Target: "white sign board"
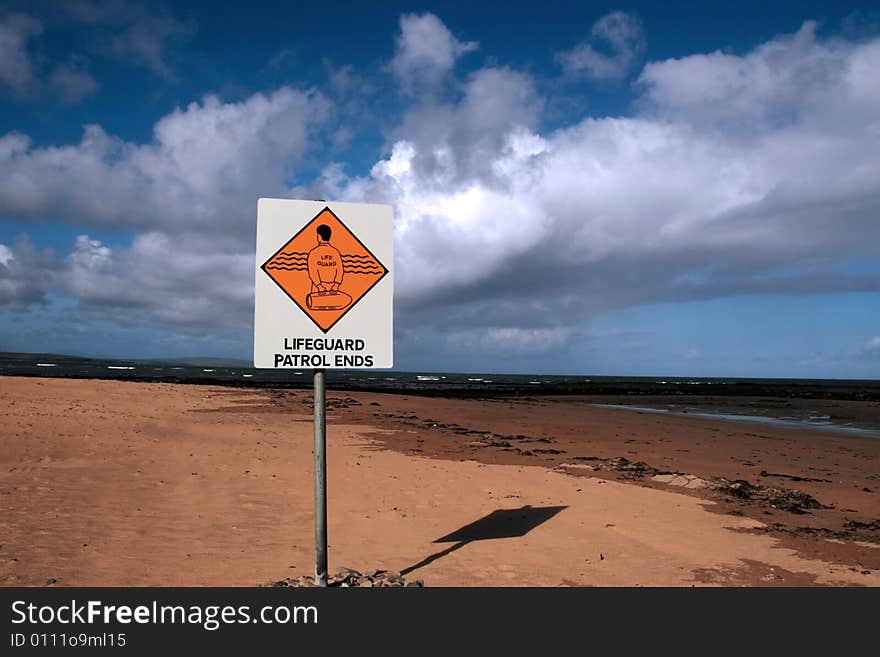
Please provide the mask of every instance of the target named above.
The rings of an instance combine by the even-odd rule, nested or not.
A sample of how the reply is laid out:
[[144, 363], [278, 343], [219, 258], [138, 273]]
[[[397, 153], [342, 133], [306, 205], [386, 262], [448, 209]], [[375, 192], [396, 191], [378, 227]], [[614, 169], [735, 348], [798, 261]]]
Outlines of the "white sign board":
[[388, 368], [393, 366], [393, 273], [392, 208], [386, 205], [262, 198], [258, 200], [257, 217], [254, 347], [254, 365], [258, 368], [356, 368]]

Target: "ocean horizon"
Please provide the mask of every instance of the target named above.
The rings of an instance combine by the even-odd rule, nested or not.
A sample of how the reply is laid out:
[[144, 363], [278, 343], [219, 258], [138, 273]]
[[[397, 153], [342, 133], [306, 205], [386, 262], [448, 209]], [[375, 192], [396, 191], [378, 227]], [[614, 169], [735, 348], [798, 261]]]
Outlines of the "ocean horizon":
[[[839, 416], [829, 402], [866, 402], [872, 407], [880, 406], [880, 380], [714, 377], [522, 374], [380, 370], [328, 370], [328, 390], [412, 394], [422, 396], [474, 398], [496, 398], [558, 395], [595, 397], [601, 405], [632, 411], [669, 413], [731, 421], [750, 422], [874, 437], [880, 437], [880, 417], [847, 407]], [[4, 353], [0, 355], [0, 376], [13, 376], [120, 380], [243, 387], [309, 389], [312, 385], [312, 369], [257, 369], [244, 362], [213, 358], [139, 360], [108, 359], [46, 354]], [[796, 405], [779, 400], [807, 400]]]

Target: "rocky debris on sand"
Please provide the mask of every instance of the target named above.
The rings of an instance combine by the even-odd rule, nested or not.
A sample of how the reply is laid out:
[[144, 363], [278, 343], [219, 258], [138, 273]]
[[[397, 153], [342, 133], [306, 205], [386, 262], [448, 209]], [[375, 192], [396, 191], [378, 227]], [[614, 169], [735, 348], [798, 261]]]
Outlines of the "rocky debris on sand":
[[[423, 580], [413, 580], [408, 583], [400, 573], [378, 569], [363, 573], [347, 568], [340, 568], [335, 574], [328, 577], [328, 587], [356, 587], [369, 588], [392, 587], [404, 587], [411, 588], [424, 586]], [[272, 588], [303, 587], [315, 587], [314, 576], [305, 575], [297, 578], [288, 578], [268, 583], [262, 586]]]
[[[571, 461], [582, 461], [587, 463], [576, 463], [567, 462], [557, 465], [554, 470], [572, 475], [585, 475], [589, 472], [615, 472], [619, 480], [642, 480], [649, 479], [654, 482], [690, 490], [712, 491], [744, 503], [764, 505], [796, 514], [809, 514], [808, 509], [832, 508], [823, 505], [810, 495], [801, 491], [749, 482], [744, 480], [730, 480], [720, 477], [705, 479], [696, 475], [659, 469], [643, 461], [632, 461], [625, 457], [604, 458], [593, 456], [571, 456]], [[416, 428], [440, 430], [469, 437], [466, 446], [472, 448], [494, 448], [524, 456], [553, 455], [565, 454], [564, 450], [550, 448], [520, 447], [524, 443], [553, 443], [552, 439], [544, 437], [499, 434], [489, 431], [473, 429], [452, 423], [445, 423], [430, 419], [421, 420], [415, 415], [398, 415], [374, 413], [379, 417], [387, 417], [403, 420], [403, 424]], [[777, 478], [800, 482], [830, 483], [827, 479], [781, 473], [775, 473], [762, 470], [759, 476], [766, 478]]]
[[687, 489], [716, 491], [721, 494], [748, 503], [761, 504], [796, 514], [806, 514], [808, 509], [816, 509], [827, 508], [809, 494], [801, 491], [753, 483], [743, 480], [729, 480], [721, 477], [705, 479], [695, 475], [678, 472], [662, 471], [642, 461], [631, 461], [624, 457], [604, 458], [589, 456], [576, 456], [571, 459], [587, 463], [561, 463], [555, 470], [574, 475], [580, 472], [589, 472], [606, 471], [619, 473], [618, 478], [632, 480], [649, 478], [654, 482]]
[[651, 480], [659, 483], [691, 489], [703, 489], [711, 487], [711, 483], [695, 475], [687, 474], [659, 474], [653, 476]]
[[[325, 402], [327, 410], [346, 409], [355, 406], [362, 406], [361, 402], [351, 397], [340, 398], [338, 397], [328, 397]], [[308, 397], [300, 401], [302, 405], [313, 406], [314, 402], [314, 398]]]
[[624, 457], [616, 457], [616, 458], [601, 460], [594, 464], [595, 470], [603, 470], [612, 471], [620, 473], [620, 478], [625, 479], [638, 479], [659, 474], [666, 474], [642, 461], [631, 461]]
[[872, 523], [863, 523], [856, 521], [848, 521], [842, 529], [832, 529], [825, 527], [795, 527], [779, 523], [773, 523], [759, 527], [752, 530], [772, 534], [784, 534], [801, 537], [805, 536], [822, 538], [834, 542], [861, 542], [864, 546], [869, 544], [873, 547], [880, 547], [880, 538], [875, 531], [871, 531], [870, 527]]
[[482, 447], [493, 447], [510, 448], [512, 443], [505, 441], [489, 439], [485, 440], [468, 442], [468, 446], [481, 448]]
[[472, 435], [476, 434], [480, 435], [495, 436], [492, 432], [468, 428], [454, 423], [444, 423], [431, 419], [426, 419], [421, 422], [421, 426], [424, 428], [446, 430], [461, 435]]
[[801, 491], [752, 483], [745, 480], [729, 480], [721, 477], [709, 479], [704, 479], [692, 474], [672, 473], [660, 473], [652, 476], [651, 481], [689, 489], [708, 489], [747, 503], [761, 504], [796, 514], [806, 514], [808, 509], [816, 509], [827, 508], [809, 494]]
[[778, 473], [770, 473], [763, 469], [759, 474], [760, 477], [771, 477], [788, 479], [797, 482], [809, 482], [828, 483], [832, 483], [832, 481], [828, 479], [803, 476]]
[[[467, 443], [468, 447], [491, 447], [510, 448], [513, 443], [543, 443], [548, 444], [553, 442], [552, 438], [530, 436], [519, 434], [500, 434], [480, 429], [474, 429], [453, 423], [444, 423], [430, 418], [418, 421], [418, 415], [405, 415], [385, 413], [374, 413], [373, 416], [401, 420], [403, 424], [414, 428], [439, 430], [464, 436], [478, 436], [478, 439]], [[517, 451], [525, 455], [532, 455], [532, 453], [525, 454], [525, 450], [511, 449], [507, 451]], [[552, 453], [562, 453], [560, 450]], [[541, 453], [550, 453], [552, 452], [537, 452]]]
[[[589, 463], [563, 463], [556, 468], [564, 472], [568, 470], [579, 471], [600, 471], [619, 472], [619, 479], [640, 479], [651, 476], [670, 473], [661, 471], [642, 461], [631, 461], [625, 457], [603, 458], [588, 456], [574, 456], [572, 460], [589, 461]], [[543, 450], [533, 450], [537, 452]]]
[[845, 523], [845, 527], [848, 531], [855, 532], [861, 531], [866, 532], [880, 532], [880, 519], [879, 519], [868, 522], [864, 522], [856, 520], [849, 520]]
[[594, 471], [596, 469], [591, 465], [587, 464], [573, 463], [563, 463], [555, 468], [558, 471], [566, 472], [568, 470]]
[[800, 514], [808, 513], [807, 509], [820, 509], [824, 506], [810, 495], [801, 491], [755, 484], [742, 480], [728, 480], [720, 478], [715, 481], [715, 489], [722, 494], [745, 501], [763, 504], [793, 513]]

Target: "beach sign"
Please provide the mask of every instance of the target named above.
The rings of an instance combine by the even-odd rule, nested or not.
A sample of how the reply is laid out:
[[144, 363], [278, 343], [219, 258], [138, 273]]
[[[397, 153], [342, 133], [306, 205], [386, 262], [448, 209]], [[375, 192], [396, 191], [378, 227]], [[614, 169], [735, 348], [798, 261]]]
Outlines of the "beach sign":
[[262, 198], [258, 200], [256, 254], [254, 353], [254, 367], [275, 369], [390, 368], [393, 364], [392, 304], [393, 280], [392, 208], [386, 205]]
[[328, 586], [326, 415], [326, 368], [392, 368], [393, 361], [392, 299], [393, 295], [392, 208], [386, 205], [260, 198], [257, 205], [254, 348], [255, 368], [291, 369], [313, 368], [314, 386], [315, 528], [315, 585]]

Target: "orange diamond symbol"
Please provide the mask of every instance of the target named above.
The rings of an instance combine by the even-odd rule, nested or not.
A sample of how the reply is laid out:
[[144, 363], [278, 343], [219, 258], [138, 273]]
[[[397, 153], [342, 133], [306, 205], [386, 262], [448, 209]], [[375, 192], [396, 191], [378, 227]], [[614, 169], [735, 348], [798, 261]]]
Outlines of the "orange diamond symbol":
[[298, 307], [325, 333], [329, 330], [349, 311], [388, 273], [387, 269], [354, 234], [329, 208], [325, 207], [260, 267]]

